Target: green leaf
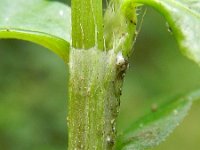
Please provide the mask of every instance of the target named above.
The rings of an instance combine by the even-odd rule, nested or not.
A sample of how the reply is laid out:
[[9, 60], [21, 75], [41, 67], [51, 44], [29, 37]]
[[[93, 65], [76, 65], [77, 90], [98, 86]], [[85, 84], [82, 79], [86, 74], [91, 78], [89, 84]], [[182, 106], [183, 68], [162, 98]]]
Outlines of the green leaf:
[[0, 38], [13, 38], [25, 40], [37, 43], [51, 50], [57, 54], [61, 57], [66, 61], [68, 61], [69, 45], [70, 37], [71, 33], [71, 12], [70, 8], [65, 4], [61, 3], [57, 1], [43, 0], [11, 0], [13, 1], [7, 0], [2, 0], [0, 3]]
[[137, 3], [146, 4], [153, 7], [161, 13], [163, 14], [163, 15], [166, 19], [179, 44], [181, 49], [184, 54], [185, 55], [199, 64], [200, 64], [200, 33], [199, 35], [200, 29], [200, 1], [198, 0], [131, 0]]
[[158, 145], [161, 142], [176, 128], [186, 115], [191, 106], [193, 101], [195, 100], [200, 99], [200, 90], [196, 91], [191, 93], [187, 95], [177, 99], [175, 99], [158, 108], [156, 112], [152, 112], [149, 114], [145, 116], [133, 124], [127, 129], [123, 132], [123, 134], [118, 136], [117, 143], [117, 149], [129, 150], [140, 150]]

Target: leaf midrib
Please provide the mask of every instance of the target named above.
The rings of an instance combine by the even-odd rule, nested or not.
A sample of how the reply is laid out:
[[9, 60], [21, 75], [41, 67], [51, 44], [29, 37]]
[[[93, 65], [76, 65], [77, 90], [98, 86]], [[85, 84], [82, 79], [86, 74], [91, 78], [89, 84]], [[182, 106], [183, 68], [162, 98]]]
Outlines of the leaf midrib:
[[47, 36], [58, 39], [58, 40], [62, 40], [64, 42], [68, 43], [68, 41], [66, 41], [66, 40], [62, 38], [48, 33], [34, 30], [28, 30], [17, 28], [7, 27], [3, 27], [5, 28], [0, 28], [0, 34], [2, 30], [3, 31], [12, 32], [18, 31], [19, 32], [23, 32], [29, 34], [33, 33], [34, 34], [43, 34], [41, 35]]

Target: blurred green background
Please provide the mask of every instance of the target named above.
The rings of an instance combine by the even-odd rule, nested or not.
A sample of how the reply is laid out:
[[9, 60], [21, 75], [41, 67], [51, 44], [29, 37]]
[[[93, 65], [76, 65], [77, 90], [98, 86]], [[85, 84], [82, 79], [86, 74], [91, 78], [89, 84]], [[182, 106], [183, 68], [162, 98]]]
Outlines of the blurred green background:
[[[67, 110], [67, 91], [68, 67], [64, 65], [61, 59], [51, 52], [44, 48], [29, 42], [13, 40], [0, 40], [0, 150], [66, 150], [67, 136], [66, 118]], [[200, 87], [200, 69], [197, 65], [181, 55], [172, 33], [169, 32], [164, 18], [152, 9], [147, 7], [147, 13], [144, 19], [141, 31], [139, 35], [136, 43], [134, 52], [130, 61], [130, 69], [128, 70], [123, 89], [123, 94], [121, 100], [121, 110], [118, 121], [119, 132], [131, 123], [150, 111], [152, 105], [159, 105], [165, 102], [175, 95], [184, 93]], [[179, 127], [168, 137], [166, 141], [152, 150], [167, 150], [171, 149], [192, 150], [200, 150], [200, 117], [199, 119], [200, 110], [199, 103], [195, 103], [190, 113]]]

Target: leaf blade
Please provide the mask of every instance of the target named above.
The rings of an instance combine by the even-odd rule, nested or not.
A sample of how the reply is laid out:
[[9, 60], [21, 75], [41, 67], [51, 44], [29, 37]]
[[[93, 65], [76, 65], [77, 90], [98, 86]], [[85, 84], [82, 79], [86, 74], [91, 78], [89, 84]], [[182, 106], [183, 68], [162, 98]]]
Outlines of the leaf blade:
[[172, 101], [166, 104], [161, 107], [155, 112], [153, 112], [145, 116], [136, 122], [131, 126], [128, 129], [124, 130], [123, 135], [118, 136], [116, 148], [119, 149], [127, 150], [132, 149], [140, 150], [152, 147], [157, 145], [161, 142], [174, 130], [187, 114], [191, 106], [193, 101], [200, 99], [200, 90], [197, 90], [187, 95]]
[[71, 11], [69, 7], [65, 4], [57, 2], [53, 2], [42, 0], [32, 0], [27, 2], [24, 0], [16, 0], [11, 2], [7, 0], [1, 1], [0, 10], [0, 38], [15, 38], [19, 39], [26, 40], [39, 44], [51, 50], [57, 54], [66, 61], [68, 60], [69, 46], [70, 37], [71, 31]]
[[200, 2], [195, 0], [175, 0], [177, 1], [171, 0], [134, 0], [135, 3], [140, 3], [145, 4], [151, 6], [157, 10], [165, 17], [169, 24], [178, 42], [179, 46], [182, 51], [183, 54], [200, 65], [200, 34], [198, 34], [200, 30]]

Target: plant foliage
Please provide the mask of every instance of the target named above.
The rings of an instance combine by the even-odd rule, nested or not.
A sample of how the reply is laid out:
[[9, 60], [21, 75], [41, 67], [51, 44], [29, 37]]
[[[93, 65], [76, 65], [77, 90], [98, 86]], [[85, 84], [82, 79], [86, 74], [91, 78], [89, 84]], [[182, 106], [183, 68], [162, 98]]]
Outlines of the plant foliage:
[[[0, 3], [0, 38], [15, 38], [34, 42], [48, 48], [57, 54], [67, 62], [70, 48], [71, 24], [71, 8], [65, 4], [54, 1], [42, 0], [31, 0], [27, 1], [23, 0], [13, 0], [12, 2], [8, 0], [2, 0]], [[187, 113], [193, 101], [200, 98], [200, 92], [196, 91], [185, 96], [174, 100], [161, 107], [155, 112], [148, 115], [131, 125], [130, 128], [124, 130], [123, 134], [118, 136], [116, 148], [119, 149], [136, 149], [138, 150], [148, 148], [156, 145], [163, 141], [183, 119]], [[142, 7], [138, 4], [145, 4], [153, 7], [165, 17], [169, 25], [170, 30], [172, 31], [177, 40], [183, 54], [197, 63], [200, 64], [200, 4], [199, 0], [124, 0], [120, 2], [123, 7], [123, 13], [129, 17], [132, 6]], [[108, 13], [105, 17], [109, 18]]]
[[68, 61], [69, 46], [71, 27], [71, 12], [70, 7], [65, 4], [54, 1], [40, 0], [29, 0], [28, 2], [25, 0], [16, 0], [12, 1], [6, 0], [0, 1], [0, 38], [13, 38], [31, 41], [44, 46], [56, 53], [66, 61]]

